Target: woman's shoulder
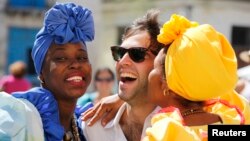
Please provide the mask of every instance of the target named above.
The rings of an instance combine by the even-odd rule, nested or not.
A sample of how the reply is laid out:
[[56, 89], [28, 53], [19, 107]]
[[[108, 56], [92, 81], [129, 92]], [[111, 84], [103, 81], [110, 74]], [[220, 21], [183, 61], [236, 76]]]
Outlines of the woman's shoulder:
[[39, 114], [35, 107], [29, 101], [21, 99], [14, 98], [14, 97], [4, 92], [0, 92], [0, 117], [1, 121], [0, 128], [1, 131], [5, 131], [0, 133], [0, 141], [4, 138], [8, 138], [12, 140], [17, 137], [20, 140], [34, 141], [33, 140], [43, 141], [44, 139], [42, 122]]
[[222, 124], [245, 124], [245, 119], [243, 114], [239, 107], [236, 106], [238, 105], [234, 105], [229, 102], [225, 100], [219, 99], [215, 99], [207, 101], [206, 100], [205, 108], [204, 106], [205, 111], [209, 112], [213, 114], [219, 115], [222, 121]]
[[16, 92], [11, 95], [17, 98], [26, 100], [33, 104], [39, 113], [40, 117], [41, 117], [45, 136], [46, 139], [51, 138], [49, 139], [56, 140], [60, 140], [62, 139], [64, 134], [64, 130], [61, 124], [60, 125], [59, 114], [59, 110], [57, 102], [54, 97], [50, 91], [41, 87], [35, 87], [37, 88], [33, 88], [28, 91], [24, 92]]
[[[143, 141], [152, 141], [163, 140], [180, 141], [184, 141], [182, 140], [189, 141], [196, 141], [200, 140], [200, 138], [198, 134], [195, 131], [188, 127], [184, 125], [182, 116], [180, 114], [179, 110], [176, 108], [172, 107], [168, 107], [163, 109], [151, 119], [152, 127], [149, 127], [146, 131], [146, 136]], [[178, 134], [178, 135], [176, 134], [177, 132]]]

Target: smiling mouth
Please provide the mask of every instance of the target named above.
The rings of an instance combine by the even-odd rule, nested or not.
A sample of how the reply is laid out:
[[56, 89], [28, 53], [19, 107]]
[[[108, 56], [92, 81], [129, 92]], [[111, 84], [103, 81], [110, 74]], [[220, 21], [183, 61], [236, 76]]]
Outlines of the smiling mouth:
[[78, 76], [72, 76], [74, 77], [70, 77], [66, 79], [66, 81], [73, 82], [81, 82], [86, 79], [82, 78], [84, 77]]
[[128, 82], [132, 82], [136, 80], [138, 78], [136, 76], [130, 73], [121, 73], [120, 81], [124, 82], [124, 83]]

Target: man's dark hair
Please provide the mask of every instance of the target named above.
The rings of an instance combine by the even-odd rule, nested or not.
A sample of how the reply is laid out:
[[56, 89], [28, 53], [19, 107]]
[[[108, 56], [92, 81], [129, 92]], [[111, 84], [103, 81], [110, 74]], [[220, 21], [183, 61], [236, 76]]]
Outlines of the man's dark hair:
[[154, 9], [150, 9], [152, 10], [147, 11], [146, 15], [143, 16], [143, 17], [136, 19], [133, 23], [133, 24], [126, 28], [122, 38], [122, 40], [124, 40], [136, 34], [138, 34], [143, 31], [147, 31], [149, 33], [151, 41], [150, 42], [151, 52], [155, 55], [157, 55], [160, 50], [163, 46], [163, 44], [159, 43], [157, 40], [157, 36], [160, 32], [160, 26], [158, 22], [158, 20], [159, 10]]

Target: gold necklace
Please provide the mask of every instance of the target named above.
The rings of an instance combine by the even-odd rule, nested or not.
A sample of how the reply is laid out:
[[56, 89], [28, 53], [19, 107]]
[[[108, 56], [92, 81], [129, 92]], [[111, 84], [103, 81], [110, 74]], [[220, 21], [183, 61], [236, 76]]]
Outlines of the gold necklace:
[[194, 114], [201, 113], [205, 113], [205, 111], [204, 110], [199, 108], [200, 109], [190, 109], [183, 112], [181, 112], [181, 114], [183, 117], [188, 116]]
[[63, 139], [63, 141], [80, 141], [80, 139], [77, 125], [76, 120], [75, 114], [72, 118], [71, 123], [71, 129], [72, 131], [65, 132]]

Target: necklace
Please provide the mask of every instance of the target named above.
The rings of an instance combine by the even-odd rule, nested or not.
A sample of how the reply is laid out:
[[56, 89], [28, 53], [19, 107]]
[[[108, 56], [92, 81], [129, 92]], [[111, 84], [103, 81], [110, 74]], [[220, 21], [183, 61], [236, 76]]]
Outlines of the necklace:
[[76, 119], [75, 115], [74, 115], [71, 120], [71, 130], [73, 131], [69, 131], [65, 132], [65, 134], [63, 138], [63, 141], [80, 141], [80, 139], [77, 125], [76, 120]]
[[201, 113], [205, 113], [205, 111], [204, 110], [199, 108], [200, 109], [190, 109], [183, 112], [181, 112], [181, 114], [183, 117], [188, 116], [194, 114]]

